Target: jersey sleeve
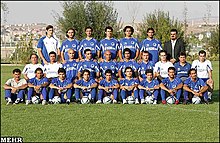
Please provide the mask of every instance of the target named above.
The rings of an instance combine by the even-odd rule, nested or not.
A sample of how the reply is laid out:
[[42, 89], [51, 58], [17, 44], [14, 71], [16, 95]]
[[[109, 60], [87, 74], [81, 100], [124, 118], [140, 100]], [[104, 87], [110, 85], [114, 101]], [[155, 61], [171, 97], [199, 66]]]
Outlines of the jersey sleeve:
[[52, 84], [57, 85], [57, 78], [53, 78], [51, 82]]
[[100, 44], [98, 40], [95, 40], [96, 42], [95, 48], [97, 51], [100, 50]]
[[212, 71], [213, 69], [212, 70], [212, 65], [210, 61], [208, 59], [207, 62], [208, 71]]
[[105, 86], [104, 83], [104, 79], [100, 81], [100, 86], [104, 86], [103, 87]]
[[24, 70], [23, 68], [22, 74], [27, 74], [28, 66], [29, 65], [25, 65]]
[[95, 64], [95, 70], [96, 72], [100, 72], [100, 68], [98, 63], [96, 61]]
[[32, 78], [28, 80], [28, 84], [29, 83], [33, 84], [34, 83], [34, 79], [36, 78]]
[[188, 78], [184, 81], [184, 85], [188, 85], [189, 84], [190, 78]]
[[45, 83], [49, 82], [48, 78], [44, 77], [43, 82], [44, 83]]
[[145, 40], [143, 40], [140, 45], [141, 46], [140, 51], [143, 52], [145, 48], [144, 43]]
[[206, 86], [206, 83], [201, 79], [199, 79], [199, 82], [201, 86]]
[[167, 82], [167, 78], [166, 78], [164, 79], [163, 79], [161, 83], [163, 83], [165, 85]]
[[124, 86], [124, 80], [120, 80], [119, 83], [120, 85]]
[[39, 42], [38, 40], [37, 48], [43, 49], [43, 38], [40, 38]]
[[159, 70], [159, 63], [156, 63], [154, 68], [153, 69], [154, 72], [159, 72], [160, 68]]
[[140, 83], [141, 86], [145, 86], [146, 80], [142, 80]]
[[81, 80], [77, 80], [76, 83], [77, 85], [81, 85]]
[[191, 68], [195, 68], [196, 70], [197, 66], [197, 61], [195, 59], [192, 63]]

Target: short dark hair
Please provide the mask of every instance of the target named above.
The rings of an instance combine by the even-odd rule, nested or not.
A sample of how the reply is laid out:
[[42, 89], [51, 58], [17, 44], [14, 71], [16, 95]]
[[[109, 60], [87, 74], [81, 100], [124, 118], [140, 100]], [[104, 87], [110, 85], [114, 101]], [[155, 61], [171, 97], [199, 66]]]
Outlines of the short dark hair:
[[130, 67], [126, 67], [125, 70], [126, 73], [126, 70], [131, 69], [133, 73], [133, 69]]
[[175, 70], [176, 72], [175, 67], [169, 67], [168, 69], [168, 73], [170, 70], [174, 70], [175, 73]]
[[73, 35], [74, 38], [75, 34], [75, 29], [73, 28], [68, 28], [66, 32], [66, 37], [69, 38], [69, 36], [67, 34], [69, 30], [73, 30], [74, 34]]
[[184, 52], [180, 52], [179, 57], [181, 56], [185, 56], [186, 58], [186, 53]]
[[152, 30], [154, 34], [155, 32], [155, 31], [152, 27], [147, 29], [147, 33], [151, 30]]
[[84, 52], [85, 55], [87, 51], [91, 51], [91, 49], [85, 49]]
[[14, 73], [18, 73], [21, 74], [21, 70], [17, 68], [12, 71], [13, 75]]
[[125, 26], [123, 30], [125, 33], [126, 31], [126, 29], [130, 28], [131, 30], [131, 36], [134, 32], [134, 28], [131, 26]]
[[171, 29], [170, 32], [176, 32], [177, 35], [178, 33], [177, 29]]
[[30, 58], [30, 60], [33, 55], [34, 55], [38, 58], [39, 58], [37, 54], [35, 53], [31, 53]]
[[151, 69], [147, 69], [145, 73], [145, 74], [150, 73], [154, 74], [153, 73], [153, 70]]
[[149, 55], [149, 51], [145, 51], [147, 50], [143, 51], [143, 53], [148, 53]]
[[191, 68], [188, 72], [188, 77], [191, 73], [191, 71], [196, 71], [194, 72], [198, 71], [194, 68]]
[[110, 29], [112, 32], [113, 30], [114, 29], [110, 26], [108, 26], [105, 28], [105, 32], [108, 30], [106, 29]]
[[167, 56], [167, 51], [165, 50], [160, 50], [159, 53], [159, 55], [164, 52]]
[[58, 74], [61, 73], [62, 73], [66, 74], [66, 70], [63, 68], [59, 68], [58, 70]]
[[85, 29], [86, 32], [87, 29], [91, 29], [92, 33], [93, 32], [93, 28], [91, 26], [87, 26]]
[[200, 54], [204, 54], [206, 57], [206, 52], [204, 50], [200, 50], [199, 52], [199, 56]]
[[129, 52], [131, 55], [131, 50], [129, 48], [125, 48], [123, 52], [123, 56], [125, 53], [125, 52]]
[[56, 53], [53, 51], [52, 50], [49, 54], [49, 57], [52, 53], [53, 54], [56, 56]]
[[82, 72], [82, 76], [86, 71], [90, 76], [90, 71], [88, 69], [84, 69]]
[[35, 71], [36, 74], [38, 72], [36, 71], [41, 71], [43, 74], [43, 72], [42, 68], [38, 67]]
[[50, 29], [51, 27], [53, 30], [53, 26], [52, 25], [48, 25], [46, 28], [46, 30]]
[[107, 69], [105, 72], [105, 76], [108, 72], [109, 73], [112, 75], [112, 70], [111, 69]]

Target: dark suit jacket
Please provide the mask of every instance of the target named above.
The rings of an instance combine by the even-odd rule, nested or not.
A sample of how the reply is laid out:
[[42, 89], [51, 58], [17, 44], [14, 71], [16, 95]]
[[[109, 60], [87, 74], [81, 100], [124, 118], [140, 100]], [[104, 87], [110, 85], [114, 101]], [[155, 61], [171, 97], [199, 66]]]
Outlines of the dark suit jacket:
[[185, 52], [185, 49], [183, 41], [179, 38], [178, 38], [175, 44], [174, 49], [174, 57], [172, 57], [172, 47], [171, 40], [168, 41], [164, 43], [164, 47], [163, 49], [167, 51], [167, 59], [169, 60], [173, 58], [174, 58], [178, 61], [179, 61], [178, 57], [179, 57], [180, 52]]

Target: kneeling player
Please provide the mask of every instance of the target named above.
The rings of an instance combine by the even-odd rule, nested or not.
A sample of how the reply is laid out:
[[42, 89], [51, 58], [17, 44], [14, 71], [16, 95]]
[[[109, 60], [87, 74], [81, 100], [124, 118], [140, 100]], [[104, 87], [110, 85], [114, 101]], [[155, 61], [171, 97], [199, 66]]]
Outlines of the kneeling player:
[[97, 103], [102, 103], [102, 101], [101, 101], [103, 97], [103, 95], [106, 96], [110, 96], [110, 97], [113, 101], [113, 103], [117, 103], [117, 98], [118, 90], [119, 86], [118, 81], [112, 78], [112, 70], [108, 69], [105, 72], [105, 79], [104, 79], [100, 81], [100, 85], [98, 86], [99, 92], [98, 97], [98, 101], [95, 103], [99, 104]]
[[139, 83], [138, 79], [136, 79], [132, 77], [133, 73], [133, 71], [131, 67], [126, 67], [125, 70], [125, 75], [126, 77], [124, 79], [120, 80], [120, 81], [121, 97], [124, 105], [125, 104], [127, 103], [126, 98], [126, 97], [130, 96], [134, 96], [135, 100], [135, 104], [139, 104], [138, 95], [138, 90], [137, 88]]
[[42, 101], [43, 99], [42, 104], [43, 105], [47, 104], [46, 103], [47, 91], [46, 87], [48, 86], [49, 82], [49, 80], [45, 77], [44, 76], [43, 70], [41, 68], [37, 68], [35, 71], [35, 77], [30, 79], [29, 78], [28, 85], [28, 92], [27, 96], [26, 105], [30, 104], [31, 103], [31, 99], [33, 95], [41, 96], [40, 97]]
[[59, 68], [58, 73], [58, 77], [53, 79], [49, 87], [51, 88], [49, 92], [49, 104], [52, 104], [52, 100], [54, 96], [54, 94], [61, 97], [61, 103], [65, 103], [70, 104], [70, 100], [72, 95], [72, 84], [71, 79], [67, 79], [66, 76], [66, 72], [64, 68]]
[[[166, 92], [168, 92], [168, 94], [174, 97], [175, 98], [176, 98], [175, 105], [179, 104], [179, 100], [181, 95], [181, 89], [183, 85], [183, 84], [180, 78], [176, 77], [175, 76], [175, 68], [173, 67], [169, 67], [168, 70], [168, 76], [170, 76], [162, 80], [161, 84], [160, 82], [161, 92], [162, 104], [166, 104], [165, 96], [166, 98]], [[176, 97], [175, 96], [176, 94]]]
[[[184, 100], [183, 104], [186, 104], [188, 100], [191, 100], [191, 99], [194, 95], [200, 97], [204, 97], [205, 104], [209, 104], [208, 99], [208, 87], [203, 80], [197, 77], [197, 74], [196, 69], [193, 68], [189, 70], [189, 78], [186, 79], [184, 83], [183, 89], [185, 90], [184, 93]], [[190, 99], [189, 98], [190, 95]]]
[[95, 80], [93, 79], [95, 78], [90, 78], [90, 71], [86, 69], [82, 71], [82, 76], [83, 78], [77, 81], [76, 82], [74, 85], [75, 90], [75, 94], [76, 102], [79, 103], [80, 103], [80, 96], [82, 99], [82, 96], [87, 96], [91, 95], [91, 103], [94, 103], [96, 95], [96, 90], [97, 84]]
[[153, 79], [153, 70], [151, 69], [147, 69], [145, 73], [147, 78], [141, 81], [140, 84], [139, 86], [138, 84], [139, 91], [139, 95], [141, 100], [141, 104], [144, 104], [145, 102], [144, 97], [145, 93], [147, 96], [152, 96], [154, 100], [153, 104], [157, 104], [157, 99], [159, 92], [159, 83], [157, 79]]

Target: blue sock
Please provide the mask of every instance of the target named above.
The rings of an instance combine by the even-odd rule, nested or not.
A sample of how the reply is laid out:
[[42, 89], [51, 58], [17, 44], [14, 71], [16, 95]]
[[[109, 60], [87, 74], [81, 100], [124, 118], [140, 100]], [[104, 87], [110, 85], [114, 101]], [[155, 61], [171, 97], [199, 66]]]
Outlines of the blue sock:
[[165, 100], [165, 94], [166, 94], [165, 90], [161, 89], [161, 96], [162, 100]]
[[118, 93], [118, 89], [114, 89], [113, 92], [114, 99], [117, 100]]
[[157, 89], [155, 89], [153, 94], [154, 96], [154, 100], [157, 100], [159, 92], [159, 90]]
[[139, 92], [140, 99], [144, 99], [144, 95], [145, 91], [146, 90], [140, 89]]
[[80, 89], [79, 88], [75, 88], [75, 96], [76, 100], [79, 100], [80, 98]]
[[49, 99], [53, 99], [54, 95], [54, 91], [56, 91], [52, 88], [50, 88], [49, 95]]
[[32, 94], [33, 96], [34, 88], [33, 87], [29, 87], [28, 90], [27, 96], [27, 100], [31, 100]]
[[125, 90], [121, 90], [121, 98], [124, 99], [126, 98], [126, 91]]
[[43, 87], [41, 93], [43, 97], [43, 100], [46, 100], [47, 98], [47, 91], [46, 87]]
[[100, 89], [98, 95], [98, 100], [102, 100], [102, 95], [104, 94], [104, 90], [102, 89]]
[[176, 93], [176, 97], [178, 101], [179, 100], [181, 95], [181, 91], [182, 93], [181, 89], [178, 89]]
[[135, 99], [138, 99], [138, 89], [134, 90], [134, 95]]

